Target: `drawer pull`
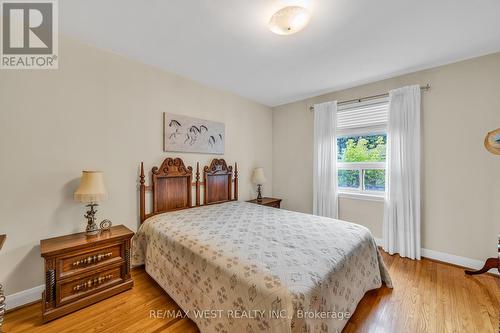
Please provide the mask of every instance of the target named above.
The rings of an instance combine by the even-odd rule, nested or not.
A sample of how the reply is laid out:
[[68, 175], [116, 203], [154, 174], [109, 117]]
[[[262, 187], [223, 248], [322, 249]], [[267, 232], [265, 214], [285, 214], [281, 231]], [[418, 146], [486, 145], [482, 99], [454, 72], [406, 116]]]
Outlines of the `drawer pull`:
[[74, 262], [72, 264], [73, 267], [77, 267], [81, 265], [85, 265], [95, 263], [112, 256], [112, 252], [107, 252], [109, 253], [104, 253], [98, 254], [91, 256], [89, 256], [86, 258], [81, 259]]
[[73, 291], [78, 292], [76, 291], [84, 290], [103, 283], [104, 282], [113, 278], [113, 274], [108, 274], [108, 275], [91, 278], [87, 281], [77, 285], [73, 287]]

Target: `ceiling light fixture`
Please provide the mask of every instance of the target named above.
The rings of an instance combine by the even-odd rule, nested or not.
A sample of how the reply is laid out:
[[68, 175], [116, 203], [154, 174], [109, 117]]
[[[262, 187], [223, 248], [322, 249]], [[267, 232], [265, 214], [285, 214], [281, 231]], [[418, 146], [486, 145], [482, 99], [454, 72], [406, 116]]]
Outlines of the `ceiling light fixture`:
[[310, 14], [306, 8], [298, 6], [289, 6], [281, 9], [274, 13], [271, 18], [269, 22], [269, 27], [271, 31], [277, 34], [282, 35], [289, 35], [297, 32], [301, 30], [306, 26], [310, 19]]

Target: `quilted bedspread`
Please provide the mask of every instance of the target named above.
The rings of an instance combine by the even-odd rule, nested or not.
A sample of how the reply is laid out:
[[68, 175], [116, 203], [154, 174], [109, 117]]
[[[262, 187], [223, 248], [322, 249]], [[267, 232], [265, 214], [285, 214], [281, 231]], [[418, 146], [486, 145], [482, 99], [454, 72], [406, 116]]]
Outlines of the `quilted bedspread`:
[[391, 288], [391, 280], [370, 231], [363, 226], [338, 220], [263, 206], [244, 202], [230, 202], [155, 215], [144, 222], [133, 239], [133, 265], [145, 264], [146, 270], [179, 305], [185, 314], [195, 322], [202, 333], [263, 332], [286, 332], [315, 333], [340, 332], [366, 291], [381, 287], [382, 281]]

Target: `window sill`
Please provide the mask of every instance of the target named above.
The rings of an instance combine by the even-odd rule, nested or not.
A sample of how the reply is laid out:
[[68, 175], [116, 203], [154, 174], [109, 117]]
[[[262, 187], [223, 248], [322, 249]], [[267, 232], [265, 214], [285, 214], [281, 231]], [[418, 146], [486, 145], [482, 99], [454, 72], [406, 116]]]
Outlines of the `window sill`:
[[385, 200], [385, 194], [380, 195], [378, 194], [357, 193], [353, 192], [338, 192], [338, 197], [345, 198], [363, 200], [380, 202], [384, 202]]

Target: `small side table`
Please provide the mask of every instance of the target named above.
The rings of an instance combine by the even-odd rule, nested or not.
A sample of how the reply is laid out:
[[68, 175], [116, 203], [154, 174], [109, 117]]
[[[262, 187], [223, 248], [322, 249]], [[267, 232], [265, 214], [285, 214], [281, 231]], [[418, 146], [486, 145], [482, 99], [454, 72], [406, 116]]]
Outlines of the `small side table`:
[[269, 207], [280, 208], [280, 206], [282, 199], [266, 197], [263, 197], [261, 200], [255, 199], [247, 201], [248, 202], [261, 205], [267, 206]]
[[[2, 285], [0, 282], [0, 332], [2, 332], [2, 327], [4, 318], [5, 308], [5, 298]], [[6, 239], [6, 235], [4, 234], [2, 235], [0, 235], [0, 251]]]
[[130, 269], [130, 241], [134, 233], [123, 225], [112, 226], [109, 231], [102, 231], [94, 236], [87, 236], [85, 232], [41, 240], [40, 245], [41, 256], [45, 259], [45, 269], [46, 287], [42, 297], [42, 318], [44, 323], [97, 302], [129, 289], [133, 286]]

